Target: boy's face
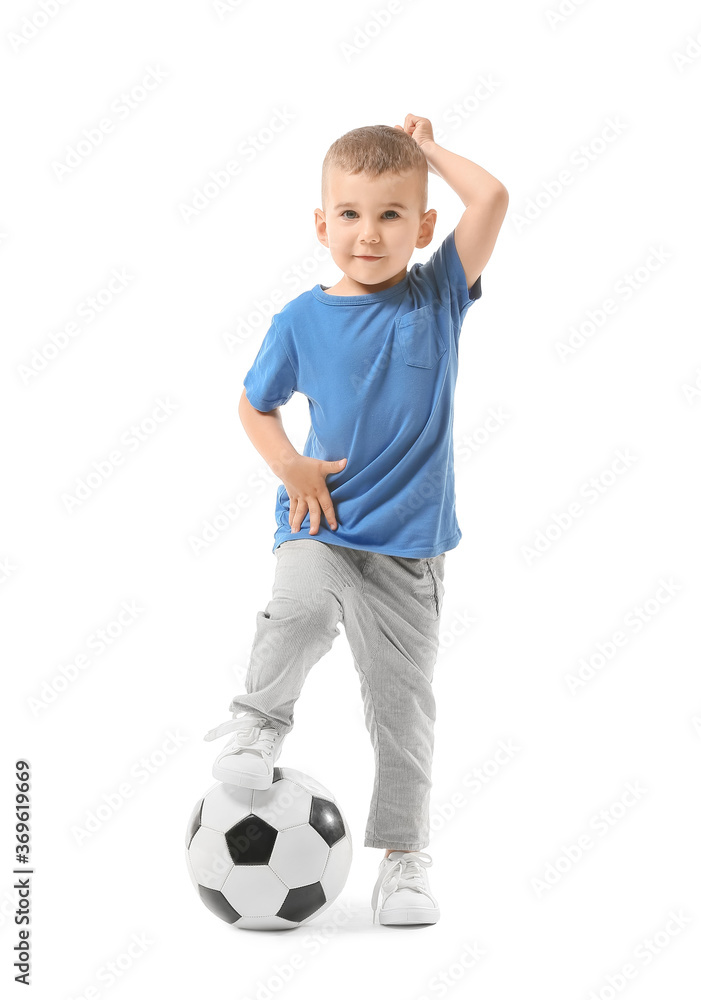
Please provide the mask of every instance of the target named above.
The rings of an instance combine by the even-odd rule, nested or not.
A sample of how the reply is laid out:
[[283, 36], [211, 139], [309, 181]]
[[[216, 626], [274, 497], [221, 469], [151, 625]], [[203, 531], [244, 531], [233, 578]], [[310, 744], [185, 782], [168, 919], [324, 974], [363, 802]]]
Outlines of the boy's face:
[[[344, 278], [334, 288], [337, 294], [366, 294], [388, 288], [402, 280], [414, 249], [424, 247], [431, 242], [437, 214], [434, 209], [421, 213], [421, 182], [417, 173], [386, 173], [372, 179], [364, 174], [348, 174], [336, 168], [329, 173], [326, 197], [326, 211], [315, 209], [315, 216], [318, 239], [330, 250], [334, 262], [344, 273]], [[364, 256], [372, 256], [380, 259], [366, 260]]]

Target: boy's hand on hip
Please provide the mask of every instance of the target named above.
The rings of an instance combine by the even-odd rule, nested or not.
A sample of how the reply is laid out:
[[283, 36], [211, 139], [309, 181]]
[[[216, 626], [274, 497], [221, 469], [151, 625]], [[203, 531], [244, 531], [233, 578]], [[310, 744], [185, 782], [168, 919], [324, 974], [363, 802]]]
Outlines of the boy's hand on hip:
[[283, 481], [290, 500], [289, 521], [293, 534], [299, 530], [308, 510], [310, 517], [309, 535], [318, 533], [322, 510], [331, 529], [335, 530], [337, 526], [333, 504], [326, 482], [326, 476], [340, 471], [345, 467], [347, 460], [331, 461], [317, 459], [307, 456], [300, 455], [289, 467]]

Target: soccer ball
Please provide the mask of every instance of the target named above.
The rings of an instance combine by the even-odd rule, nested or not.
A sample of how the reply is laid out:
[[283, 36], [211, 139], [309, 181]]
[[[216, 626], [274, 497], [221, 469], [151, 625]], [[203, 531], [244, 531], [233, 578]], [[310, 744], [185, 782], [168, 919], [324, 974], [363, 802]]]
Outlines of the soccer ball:
[[287, 767], [275, 767], [271, 786], [263, 791], [217, 781], [197, 803], [188, 822], [186, 837], [186, 861], [190, 877], [204, 904], [221, 919], [239, 928], [272, 930], [298, 927], [324, 912], [342, 891], [348, 877], [352, 856], [351, 832], [334, 795], [309, 775]]

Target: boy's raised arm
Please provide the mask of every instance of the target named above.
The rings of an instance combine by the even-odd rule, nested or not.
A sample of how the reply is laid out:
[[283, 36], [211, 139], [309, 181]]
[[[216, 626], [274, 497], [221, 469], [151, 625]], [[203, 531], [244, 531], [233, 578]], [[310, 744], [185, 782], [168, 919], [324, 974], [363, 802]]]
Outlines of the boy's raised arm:
[[470, 160], [440, 146], [433, 139], [421, 144], [430, 168], [447, 182], [459, 196], [466, 208], [455, 229], [455, 245], [464, 269], [468, 288], [472, 287], [491, 256], [508, 207], [509, 196], [506, 187], [486, 170]]

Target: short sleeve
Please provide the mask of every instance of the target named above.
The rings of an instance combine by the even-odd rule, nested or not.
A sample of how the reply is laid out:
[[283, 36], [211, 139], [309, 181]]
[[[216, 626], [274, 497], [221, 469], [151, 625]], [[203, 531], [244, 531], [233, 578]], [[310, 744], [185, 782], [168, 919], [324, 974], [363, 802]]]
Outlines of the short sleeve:
[[274, 318], [265, 336], [252, 366], [244, 378], [244, 386], [246, 390], [246, 397], [253, 407], [265, 412], [287, 403], [296, 390], [296, 373], [286, 350]]
[[425, 283], [424, 292], [428, 297], [435, 297], [450, 311], [455, 327], [459, 330], [468, 308], [482, 296], [481, 275], [477, 277], [471, 288], [468, 289], [463, 267], [455, 245], [455, 231], [453, 230], [446, 237], [427, 262], [416, 266], [416, 280]]

